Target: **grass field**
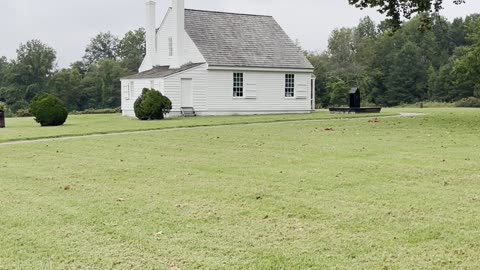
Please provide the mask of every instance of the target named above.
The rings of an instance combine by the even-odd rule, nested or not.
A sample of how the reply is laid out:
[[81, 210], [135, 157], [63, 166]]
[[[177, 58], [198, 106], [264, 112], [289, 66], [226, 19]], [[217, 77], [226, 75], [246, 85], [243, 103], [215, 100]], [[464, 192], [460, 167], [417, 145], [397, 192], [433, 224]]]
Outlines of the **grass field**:
[[[7, 119], [7, 129], [0, 129], [0, 142], [26, 140], [57, 137], [107, 133], [162, 129], [188, 127], [205, 126], [226, 125], [248, 123], [264, 123], [280, 121], [311, 120], [319, 119], [348, 118], [362, 117], [362, 115], [331, 115], [326, 110], [310, 114], [284, 115], [235, 116], [231, 117], [213, 117], [191, 118], [174, 118], [161, 121], [153, 121], [141, 122], [136, 119], [126, 118], [119, 115], [75, 115], [69, 116], [64, 126], [42, 128], [31, 118], [19, 118]], [[394, 115], [399, 112], [395, 110], [385, 110], [387, 111], [377, 115], [381, 116]]]
[[[297, 122], [160, 131], [154, 133], [0, 146], [0, 269], [480, 269], [480, 237], [480, 109], [426, 109], [427, 116], [411, 118], [384, 118], [375, 123], [364, 119]], [[28, 137], [35, 133], [22, 119], [13, 119], [10, 124], [17, 130], [7, 138]], [[90, 120], [72, 117], [71, 125]], [[198, 118], [187, 120], [200, 123], [213, 120]], [[222, 118], [229, 123], [238, 118]], [[136, 122], [137, 128], [143, 129], [142, 123]]]

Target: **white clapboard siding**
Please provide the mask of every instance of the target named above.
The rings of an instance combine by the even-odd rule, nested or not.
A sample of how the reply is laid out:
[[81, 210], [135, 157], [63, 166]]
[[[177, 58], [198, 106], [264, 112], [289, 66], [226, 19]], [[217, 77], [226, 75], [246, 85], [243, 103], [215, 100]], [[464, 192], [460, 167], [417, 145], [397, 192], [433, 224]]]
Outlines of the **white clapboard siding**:
[[177, 115], [180, 111], [181, 105], [181, 79], [192, 79], [193, 105], [196, 112], [203, 112], [207, 110], [207, 91], [208, 83], [207, 85], [208, 72], [205, 64], [196, 68], [168, 77], [164, 79], [164, 93], [172, 102], [172, 113]]
[[[244, 98], [233, 97], [233, 72], [242, 72], [242, 69], [235, 71], [209, 70], [208, 75], [208, 86], [207, 101], [209, 114], [235, 114], [264, 113], [303, 112], [311, 112], [311, 102], [309, 95], [309, 91], [308, 86], [306, 94], [304, 85], [309, 85], [311, 80], [311, 73], [295, 73], [295, 79], [297, 84], [303, 87], [296, 87], [295, 91], [299, 98], [285, 98], [285, 72], [247, 71], [244, 72]], [[255, 98], [250, 98], [253, 92], [255, 92]], [[304, 95], [304, 99], [299, 97]]]
[[[141, 94], [144, 88], [151, 88], [153, 80], [153, 85], [157, 87], [154, 89], [163, 93], [163, 79], [137, 79], [131, 80], [125, 79], [127, 80], [121, 80], [122, 90], [121, 95], [121, 101], [122, 115], [130, 117], [135, 117], [134, 110], [134, 104], [135, 102]], [[133, 89], [131, 89], [132, 81], [133, 83]]]
[[[171, 8], [166, 15], [157, 33], [156, 40], [156, 50], [155, 61], [156, 65], [165, 66], [170, 66], [172, 63], [172, 58], [169, 54], [169, 38], [174, 37], [174, 19], [172, 15]], [[185, 63], [191, 62], [194, 63], [201, 63], [206, 62], [204, 58], [197, 48], [192, 40], [189, 36], [185, 30], [184, 32], [184, 57]], [[176, 49], [175, 39], [173, 39], [173, 48]]]
[[[133, 106], [136, 100], [141, 93], [143, 88], [150, 88], [153, 84], [156, 90], [167, 96], [172, 102], [172, 115], [178, 115], [181, 107], [181, 78], [192, 79], [193, 105], [196, 112], [200, 115], [258, 114], [273, 113], [293, 113], [310, 112], [312, 107], [311, 92], [311, 73], [295, 73], [295, 98], [285, 97], [285, 72], [244, 71], [244, 97], [233, 97], [233, 73], [242, 71], [207, 70], [207, 65], [203, 65], [196, 68], [161, 79], [148, 79], [122, 80], [122, 109], [125, 116], [135, 117]], [[133, 91], [128, 91], [131, 81], [135, 82]]]

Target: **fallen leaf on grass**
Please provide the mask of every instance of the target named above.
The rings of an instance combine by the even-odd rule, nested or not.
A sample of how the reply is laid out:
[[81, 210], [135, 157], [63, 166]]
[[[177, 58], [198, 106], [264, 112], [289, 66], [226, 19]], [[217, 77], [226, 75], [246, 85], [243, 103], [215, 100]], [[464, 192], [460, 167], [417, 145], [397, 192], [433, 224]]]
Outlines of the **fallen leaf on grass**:
[[69, 185], [65, 186], [63, 189], [66, 191], [71, 190], [71, 186]]
[[334, 129], [332, 128], [325, 128], [325, 131], [334, 131]]
[[123, 202], [126, 200], [122, 198], [118, 198], [117, 201], [119, 202]]

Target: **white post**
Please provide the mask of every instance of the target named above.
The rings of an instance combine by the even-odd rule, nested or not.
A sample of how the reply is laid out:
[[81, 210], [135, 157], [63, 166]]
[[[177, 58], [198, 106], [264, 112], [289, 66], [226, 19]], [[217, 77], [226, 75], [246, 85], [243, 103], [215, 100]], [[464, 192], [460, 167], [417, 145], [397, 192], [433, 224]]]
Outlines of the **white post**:
[[185, 20], [185, 7], [184, 0], [173, 0], [173, 15], [175, 19], [174, 42], [174, 48], [173, 53], [172, 64], [169, 68], [179, 68], [184, 64], [184, 42]]
[[316, 109], [316, 77], [314, 76], [312, 76], [311, 83], [311, 88], [312, 94], [311, 92], [312, 100], [312, 111], [315, 111]]

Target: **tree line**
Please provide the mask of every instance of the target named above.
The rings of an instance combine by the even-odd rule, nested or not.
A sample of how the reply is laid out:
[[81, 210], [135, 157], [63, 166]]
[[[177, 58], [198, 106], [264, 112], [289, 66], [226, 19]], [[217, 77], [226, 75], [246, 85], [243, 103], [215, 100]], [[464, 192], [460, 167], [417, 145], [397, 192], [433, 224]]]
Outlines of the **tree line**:
[[70, 111], [81, 111], [88, 109], [116, 108], [121, 105], [120, 78], [137, 72], [145, 54], [145, 29], [141, 29], [127, 32], [121, 40], [109, 32], [99, 34], [92, 39], [85, 50], [85, 54], [82, 59], [71, 64], [69, 68], [57, 69], [56, 64], [57, 54], [54, 49], [38, 40], [32, 40], [18, 46], [16, 58], [10, 61], [5, 57], [0, 57], [0, 101], [6, 104], [10, 111], [28, 110], [29, 105], [33, 98], [41, 94], [49, 93], [59, 97]]
[[[480, 97], [480, 14], [475, 14], [462, 18], [457, 18], [452, 21], [437, 15], [421, 14], [402, 24], [401, 28], [392, 30], [388, 20], [377, 24], [368, 17], [362, 19], [356, 27], [335, 29], [331, 34], [327, 50], [321, 53], [311, 52], [306, 53], [315, 68], [317, 101], [324, 107], [335, 105], [344, 105], [346, 101], [346, 93], [350, 87], [360, 87], [365, 101], [371, 104], [390, 106], [426, 101], [453, 102], [470, 97]], [[425, 27], [425, 21], [431, 21], [427, 30]]]
[[[454, 102], [463, 98], [474, 97], [480, 98], [480, 24], [480, 14], [475, 14], [450, 21], [443, 17], [426, 13], [421, 14], [402, 24], [401, 28], [392, 28], [389, 19], [377, 24], [368, 17], [362, 19], [356, 27], [335, 29], [330, 36], [327, 50], [320, 52], [305, 52], [315, 68], [317, 103], [324, 107], [346, 104], [346, 95], [350, 87], [361, 87], [364, 101], [371, 104], [389, 106], [426, 101]], [[59, 97], [70, 111], [82, 111], [88, 109], [117, 108], [121, 103], [120, 78], [137, 72], [145, 55], [145, 30], [139, 29], [126, 33], [121, 39], [108, 32], [99, 34], [92, 39], [86, 48], [82, 59], [71, 64], [69, 68], [56, 69], [56, 50], [38, 40], [32, 40], [20, 45], [15, 59], [10, 60], [0, 56], [0, 102], [6, 103], [8, 108], [13, 112], [28, 109], [32, 99], [39, 94], [49, 93]], [[429, 28], [425, 27], [425, 21], [429, 21]]]

